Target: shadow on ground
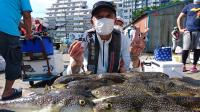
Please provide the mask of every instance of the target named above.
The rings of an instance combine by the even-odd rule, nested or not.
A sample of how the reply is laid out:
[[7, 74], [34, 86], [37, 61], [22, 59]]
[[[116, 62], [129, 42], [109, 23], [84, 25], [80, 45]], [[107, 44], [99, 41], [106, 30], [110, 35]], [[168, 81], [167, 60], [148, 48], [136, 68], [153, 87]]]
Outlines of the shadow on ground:
[[31, 88], [42, 88], [46, 86], [51, 86], [58, 77], [56, 77], [50, 80], [42, 81], [37, 82], [32, 85], [31, 84]]

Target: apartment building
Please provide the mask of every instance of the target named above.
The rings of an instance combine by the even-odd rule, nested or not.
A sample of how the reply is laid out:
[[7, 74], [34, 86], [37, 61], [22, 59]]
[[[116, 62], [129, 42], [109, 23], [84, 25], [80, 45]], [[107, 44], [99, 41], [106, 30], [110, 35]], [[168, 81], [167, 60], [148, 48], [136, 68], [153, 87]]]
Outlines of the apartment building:
[[53, 27], [58, 26], [58, 28], [55, 32], [54, 30], [54, 37], [60, 38], [61, 37], [65, 37], [69, 35], [71, 33], [82, 33], [86, 30], [90, 29], [91, 27], [90, 20], [91, 16], [90, 13], [90, 9], [88, 9], [87, 2], [87, 0], [57, 0], [55, 4], [54, 2], [51, 7], [47, 9], [47, 13], [45, 14], [49, 15], [46, 17], [48, 20], [49, 27]]

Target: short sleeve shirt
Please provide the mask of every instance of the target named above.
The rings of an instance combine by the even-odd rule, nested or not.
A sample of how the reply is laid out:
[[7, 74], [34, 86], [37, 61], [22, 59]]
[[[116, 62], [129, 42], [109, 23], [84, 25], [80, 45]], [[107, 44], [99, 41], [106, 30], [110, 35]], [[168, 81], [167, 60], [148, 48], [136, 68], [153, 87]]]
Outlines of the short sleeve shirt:
[[0, 0], [0, 31], [14, 36], [20, 36], [20, 33], [18, 28], [22, 15], [23, 12], [26, 11], [31, 12], [32, 10], [30, 3], [30, 1], [28, 0]]
[[186, 14], [187, 16], [186, 22], [186, 26], [187, 30], [192, 31], [200, 31], [200, 15], [199, 17], [200, 13], [200, 9], [199, 11], [196, 11], [200, 8], [200, 4], [192, 4], [194, 3], [190, 4], [184, 7], [182, 11], [182, 13]]

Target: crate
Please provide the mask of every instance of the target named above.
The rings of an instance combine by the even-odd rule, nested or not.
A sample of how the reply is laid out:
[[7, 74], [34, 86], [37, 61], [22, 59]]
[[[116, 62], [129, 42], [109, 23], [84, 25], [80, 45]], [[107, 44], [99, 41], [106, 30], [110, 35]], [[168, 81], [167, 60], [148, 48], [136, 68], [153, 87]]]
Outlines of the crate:
[[158, 48], [154, 50], [154, 59], [158, 61], [172, 61], [172, 56], [171, 47], [161, 47], [163, 48]]
[[26, 39], [21, 40], [21, 46], [22, 46], [21, 48], [22, 52], [27, 53], [41, 53], [43, 50], [41, 43], [41, 41], [44, 45], [45, 51], [47, 55], [53, 55], [53, 44], [50, 38], [51, 37], [42, 37], [42, 41], [40, 38], [35, 38], [30, 40], [26, 40]]
[[[25, 60], [24, 63], [23, 67], [26, 74], [27, 75], [36, 75], [47, 74], [48, 72], [48, 68], [46, 60], [35, 60], [31, 61]], [[64, 66], [63, 55], [61, 54], [56, 54], [48, 56], [50, 68], [50, 70], [52, 74], [53, 75], [57, 75], [63, 72], [64, 70]]]

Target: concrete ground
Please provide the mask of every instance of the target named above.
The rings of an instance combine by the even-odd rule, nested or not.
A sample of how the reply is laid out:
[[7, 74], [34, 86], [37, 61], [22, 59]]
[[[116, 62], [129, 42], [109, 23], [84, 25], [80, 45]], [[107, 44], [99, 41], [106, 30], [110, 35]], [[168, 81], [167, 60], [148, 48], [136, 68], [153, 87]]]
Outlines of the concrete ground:
[[[19, 80], [15, 80], [17, 81], [15, 82], [13, 87], [16, 88], [23, 88], [23, 96], [28, 96], [32, 94], [34, 94], [34, 92], [44, 92], [40, 90], [44, 90], [44, 88], [43, 87], [35, 88], [30, 88], [30, 86], [28, 82], [24, 82], [20, 79], [17, 79]], [[197, 80], [200, 80], [200, 72], [196, 73], [187, 72], [183, 74], [187, 77], [190, 77]], [[4, 73], [0, 73], [0, 95], [2, 94], [4, 86], [5, 81], [5, 77]], [[141, 58], [143, 60], [149, 59], [152, 58], [152, 55], [147, 54], [143, 54]], [[65, 64], [67, 65], [69, 62], [69, 55], [64, 55]], [[191, 64], [188, 64], [188, 68], [191, 67]], [[200, 65], [198, 65], [198, 69], [200, 70]]]
[[[184, 74], [186, 77], [190, 77], [197, 80], [200, 80], [200, 68], [200, 64], [198, 64], [198, 67], [197, 67], [199, 71], [199, 72], [195, 73], [190, 72], [189, 70], [192, 66], [192, 63], [191, 62], [187, 64], [186, 65], [188, 71], [186, 72], [184, 72]], [[153, 58], [152, 54], [142, 54], [141, 58], [139, 59], [144, 60], [152, 60]]]
[[[44, 92], [44, 86], [45, 82], [36, 82], [36, 85], [40, 85], [39, 86], [35, 88], [36, 87], [32, 88], [30, 87], [29, 82], [25, 82], [20, 79], [19, 79], [17, 80], [16, 80], [13, 86], [13, 88], [22, 88], [23, 92], [23, 96], [25, 97], [36, 93]], [[1, 94], [2, 94], [5, 82], [5, 76], [3, 72], [0, 72], [0, 100], [1, 98]], [[66, 65], [68, 65], [69, 61], [69, 55], [67, 54], [68, 55], [63, 55], [64, 63]]]

